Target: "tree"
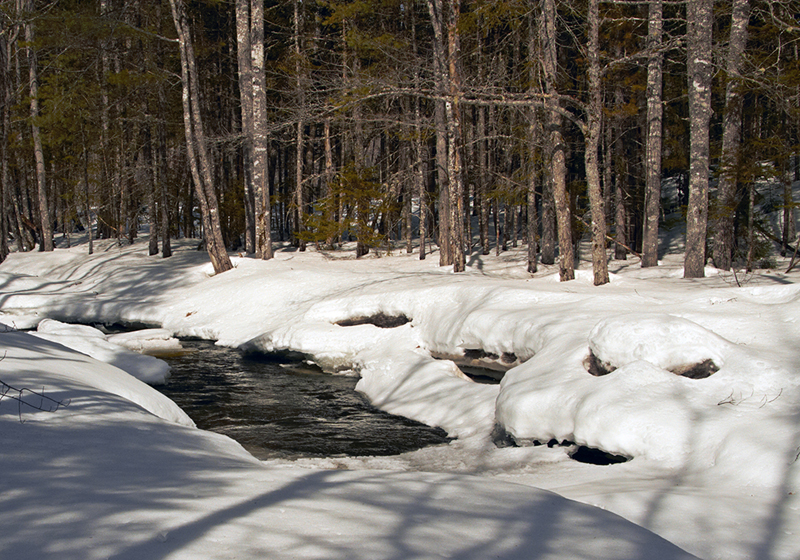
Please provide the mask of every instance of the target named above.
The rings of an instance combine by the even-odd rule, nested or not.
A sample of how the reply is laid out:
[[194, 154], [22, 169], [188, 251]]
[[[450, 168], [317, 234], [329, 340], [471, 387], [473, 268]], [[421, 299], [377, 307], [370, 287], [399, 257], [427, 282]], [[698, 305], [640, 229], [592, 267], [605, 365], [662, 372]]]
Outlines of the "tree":
[[648, 55], [647, 78], [647, 119], [645, 163], [646, 169], [646, 177], [642, 251], [642, 267], [658, 266], [658, 236], [661, 201], [662, 155], [663, 99], [663, 54], [661, 47], [663, 28], [663, 0], [651, 0], [648, 5], [648, 28], [647, 45]]
[[557, 48], [556, 9], [555, 0], [542, 0], [542, 16], [540, 22], [540, 39], [543, 43], [541, 51], [546, 96], [545, 101], [545, 108], [547, 112], [547, 128], [549, 137], [548, 172], [555, 205], [559, 253], [559, 274], [561, 282], [574, 279], [574, 255], [572, 241], [572, 219], [566, 183], [566, 148], [561, 126], [562, 118], [559, 109], [558, 92], [556, 87], [557, 69]]
[[733, 0], [730, 35], [725, 63], [726, 83], [723, 123], [721, 166], [718, 188], [718, 205], [714, 236], [713, 261], [716, 267], [725, 270], [731, 269], [734, 243], [734, 217], [737, 201], [737, 186], [743, 112], [743, 96], [740, 72], [747, 40], [749, 16], [749, 0]]
[[609, 282], [606, 248], [606, 227], [604, 202], [601, 189], [598, 159], [603, 108], [602, 103], [599, 32], [600, 25], [599, 0], [590, 0], [587, 20], [589, 34], [587, 52], [589, 61], [588, 76], [588, 96], [585, 132], [585, 169], [591, 213], [592, 256], [594, 284], [601, 285]]
[[264, 49], [264, 0], [251, 0], [251, 23], [250, 32], [252, 92], [252, 140], [253, 152], [252, 181], [255, 188], [255, 220], [256, 254], [266, 261], [274, 256], [271, 238], [271, 205], [269, 185], [269, 157], [268, 148], [266, 75]]
[[24, 24], [29, 70], [30, 111], [31, 123], [31, 129], [36, 167], [37, 198], [40, 221], [39, 225], [41, 235], [40, 250], [47, 251], [54, 251], [53, 230], [48, 201], [44, 154], [40, 129], [38, 121], [40, 115], [39, 108], [39, 84], [37, 60], [34, 48], [34, 28], [31, 20], [32, 2], [28, 0], [23, 6], [26, 13], [26, 19]]
[[245, 225], [245, 248], [248, 253], [256, 253], [255, 198], [253, 190], [254, 161], [253, 142], [254, 131], [253, 122], [253, 75], [251, 53], [253, 47], [251, 43], [251, 31], [250, 0], [236, 0], [235, 9], [237, 45], [238, 76], [243, 142], [243, 153]]
[[191, 36], [191, 32], [183, 0], [169, 0], [179, 43], [181, 63], [181, 73], [183, 109], [187, 154], [197, 197], [200, 204], [204, 227], [207, 248], [215, 273], [221, 273], [234, 268], [226, 251], [222, 235], [218, 202], [213, 183], [213, 176], [204, 133], [199, 101], [200, 92], [198, 75]]
[[711, 82], [713, 74], [712, 57], [713, 0], [694, 0], [687, 3], [687, 69], [690, 121], [690, 157], [689, 202], [687, 210], [687, 225], [684, 273], [685, 278], [703, 278], [706, 256], [706, 240], [708, 209], [709, 183], [710, 134], [709, 127], [711, 112]]

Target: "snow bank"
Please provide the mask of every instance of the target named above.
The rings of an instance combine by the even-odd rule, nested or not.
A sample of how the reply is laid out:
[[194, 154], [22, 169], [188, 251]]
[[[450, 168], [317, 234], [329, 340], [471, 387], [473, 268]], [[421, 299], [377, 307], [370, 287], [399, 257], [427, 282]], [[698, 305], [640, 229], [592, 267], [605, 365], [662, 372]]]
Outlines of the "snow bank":
[[153, 336], [152, 332], [137, 336], [127, 337], [113, 336], [110, 341], [102, 331], [86, 325], [70, 325], [46, 318], [38, 324], [37, 330], [33, 335], [62, 345], [112, 365], [128, 373], [139, 380], [152, 385], [164, 384], [168, 380], [170, 368], [167, 363], [152, 356], [141, 354], [128, 350], [122, 346], [132, 347], [138, 349], [155, 347], [160, 349], [165, 346], [164, 341], [170, 339], [175, 342], [167, 342], [171, 349], [176, 342], [179, 348], [179, 343], [175, 338], [163, 339], [163, 330], [155, 334], [156, 344], [151, 343]]
[[[160, 418], [174, 423], [194, 427], [194, 422], [175, 403], [151, 387], [118, 368], [67, 348], [63, 344], [50, 341], [41, 333], [11, 332], [0, 333], [0, 351], [4, 356], [3, 361], [4, 367], [0, 377], [4, 384], [3, 389], [14, 386], [18, 389], [42, 390], [50, 397], [70, 405], [60, 414], [73, 414], [84, 397], [85, 391], [89, 390], [95, 393], [116, 395]], [[29, 414], [37, 414], [33, 408], [20, 406], [9, 398], [15, 396], [15, 390], [8, 390], [6, 399], [0, 398], [0, 412], [25, 414], [23, 420], [27, 420]], [[38, 399], [34, 396], [26, 398], [27, 402], [38, 403]], [[62, 330], [60, 326], [54, 326], [54, 330]], [[74, 388], [67, 391], [66, 386]]]
[[[482, 257], [464, 275], [455, 275], [432, 262], [402, 255], [384, 259], [336, 260], [315, 252], [278, 251], [274, 260], [239, 259], [235, 270], [209, 277], [205, 257], [185, 246], [171, 259], [147, 258], [144, 244], [86, 255], [59, 256], [50, 267], [47, 254], [10, 255], [0, 270], [20, 291], [5, 295], [1, 309], [17, 314], [37, 312], [65, 320], [136, 321], [160, 325], [171, 333], [216, 339], [221, 344], [257, 351], [290, 350], [304, 354], [331, 372], [361, 375], [357, 388], [383, 409], [442, 427], [461, 439], [443, 451], [428, 452], [451, 455], [417, 463], [417, 468], [489, 473], [547, 487], [622, 514], [708, 558], [794, 558], [800, 526], [795, 509], [800, 488], [800, 392], [796, 349], [800, 343], [800, 273], [755, 275], [742, 289], [718, 270], [709, 278], [687, 282], [680, 276], [682, 262], [668, 255], [657, 269], [642, 270], [635, 263], [615, 263], [612, 283], [594, 288], [585, 269], [576, 282], [556, 283], [548, 266], [534, 278], [512, 268], [507, 258]], [[466, 378], [455, 364], [456, 358], [478, 355], [512, 364], [499, 385], [480, 385]], [[579, 465], [570, 458], [579, 445], [630, 458], [627, 463], [611, 466]], [[381, 315], [406, 317], [410, 322], [390, 328], [356, 322]], [[521, 447], [496, 448], [490, 438], [500, 430]], [[746, 504], [716, 516], [716, 504]]]
[[[227, 437], [191, 428], [178, 409], [154, 390], [113, 367], [23, 332], [0, 333], [0, 349], [4, 354], [2, 380], [6, 396], [0, 400], [0, 469], [5, 490], [0, 493], [0, 557], [24, 560], [79, 560], [165, 558], [176, 560], [224, 560], [228, 558], [290, 560], [341, 558], [360, 560], [410, 558], [425, 560], [445, 557], [469, 559], [500, 557], [511, 560], [535, 557], [545, 560], [608, 559], [689, 560], [693, 557], [663, 539], [611, 513], [540, 490], [465, 475], [281, 468], [267, 468]], [[10, 388], [34, 386], [63, 405], [43, 411], [39, 395]], [[15, 395], [31, 405], [11, 400]]]
[[152, 356], [180, 354], [183, 349], [179, 340], [173, 337], [171, 331], [164, 329], [144, 329], [136, 331], [106, 336], [107, 342], [126, 348], [131, 351]]

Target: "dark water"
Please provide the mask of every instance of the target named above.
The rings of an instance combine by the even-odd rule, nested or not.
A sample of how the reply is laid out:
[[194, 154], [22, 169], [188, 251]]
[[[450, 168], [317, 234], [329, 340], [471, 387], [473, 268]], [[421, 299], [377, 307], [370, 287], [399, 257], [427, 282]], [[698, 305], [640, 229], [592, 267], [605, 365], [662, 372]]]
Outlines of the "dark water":
[[215, 346], [208, 341], [183, 341], [183, 346], [192, 351], [184, 356], [163, 358], [172, 366], [170, 383], [158, 388], [184, 409], [200, 428], [224, 434], [238, 441], [255, 456], [261, 459], [339, 456], [393, 455], [448, 441], [445, 432], [405, 418], [388, 414], [371, 406], [365, 397], [355, 392], [356, 378], [323, 374], [301, 364], [285, 367], [273, 360], [244, 357], [239, 351]]

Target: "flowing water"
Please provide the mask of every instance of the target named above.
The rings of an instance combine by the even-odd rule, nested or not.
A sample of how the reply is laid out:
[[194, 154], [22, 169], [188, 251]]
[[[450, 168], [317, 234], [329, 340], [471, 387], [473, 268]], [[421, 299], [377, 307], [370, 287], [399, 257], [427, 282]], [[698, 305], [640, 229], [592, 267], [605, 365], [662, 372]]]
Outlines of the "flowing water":
[[370, 405], [366, 398], [354, 390], [358, 378], [324, 374], [304, 364], [282, 365], [274, 359], [246, 357], [234, 349], [219, 347], [208, 341], [186, 340], [182, 345], [189, 351], [184, 355], [164, 358], [172, 368], [169, 384], [158, 388], [185, 410], [200, 428], [224, 434], [236, 440], [259, 459], [342, 456], [393, 455], [449, 441], [444, 431], [408, 419], [383, 412]]

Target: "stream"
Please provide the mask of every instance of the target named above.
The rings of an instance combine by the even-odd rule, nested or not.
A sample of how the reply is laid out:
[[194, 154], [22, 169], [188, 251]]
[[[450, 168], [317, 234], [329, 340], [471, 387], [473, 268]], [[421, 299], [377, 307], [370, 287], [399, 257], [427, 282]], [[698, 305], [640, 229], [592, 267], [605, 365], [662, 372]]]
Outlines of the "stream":
[[312, 366], [301, 363], [283, 364], [268, 356], [257, 357], [245, 356], [238, 350], [216, 346], [213, 342], [198, 340], [185, 340], [181, 342], [188, 352], [184, 355], [162, 358], [170, 364], [172, 371], [168, 385], [156, 387], [174, 401], [192, 418], [199, 428], [227, 435], [234, 439], [259, 459], [348, 456], [394, 455], [450, 441], [443, 430], [378, 410], [362, 395], [354, 390], [359, 378], [324, 374]]

